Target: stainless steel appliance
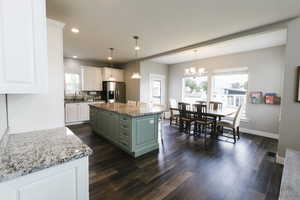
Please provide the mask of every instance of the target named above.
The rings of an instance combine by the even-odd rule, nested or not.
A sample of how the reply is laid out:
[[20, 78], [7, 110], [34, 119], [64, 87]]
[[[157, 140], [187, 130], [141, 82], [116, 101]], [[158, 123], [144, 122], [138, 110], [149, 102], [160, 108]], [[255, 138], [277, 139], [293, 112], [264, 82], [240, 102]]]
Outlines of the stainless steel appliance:
[[108, 103], [120, 102], [121, 103], [126, 103], [126, 90], [125, 83], [123, 82], [105, 81], [104, 81], [102, 85], [103, 85], [103, 99]]

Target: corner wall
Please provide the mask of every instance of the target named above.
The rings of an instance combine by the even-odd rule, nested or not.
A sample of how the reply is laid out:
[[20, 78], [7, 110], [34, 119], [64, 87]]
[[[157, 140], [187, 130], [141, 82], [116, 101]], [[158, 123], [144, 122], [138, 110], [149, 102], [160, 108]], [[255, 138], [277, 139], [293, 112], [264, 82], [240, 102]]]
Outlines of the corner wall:
[[295, 20], [291, 21], [288, 25], [288, 38], [286, 50], [286, 64], [284, 76], [284, 86], [283, 90], [284, 92], [282, 101], [281, 114], [282, 115], [279, 130], [279, 142], [278, 153], [280, 157], [284, 157], [287, 148], [295, 149], [300, 151], [300, 103], [295, 102], [296, 88], [297, 66], [300, 66], [300, 58], [299, 54], [300, 50], [300, 41], [299, 37], [300, 33], [300, 17]]

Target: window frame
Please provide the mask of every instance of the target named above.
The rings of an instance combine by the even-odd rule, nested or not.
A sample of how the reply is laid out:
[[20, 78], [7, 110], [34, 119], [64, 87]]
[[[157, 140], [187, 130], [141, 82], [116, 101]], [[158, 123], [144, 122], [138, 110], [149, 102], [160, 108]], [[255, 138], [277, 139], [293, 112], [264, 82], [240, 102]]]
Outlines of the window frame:
[[209, 95], [210, 97], [209, 92], [209, 83], [210, 77], [209, 79], [209, 74], [206, 74], [202, 76], [184, 76], [182, 79], [182, 84], [181, 93], [181, 97], [182, 101], [185, 101], [185, 79], [189, 78], [193, 78], [206, 77], [207, 79], [207, 93], [206, 97], [207, 95], [206, 101], [209, 101], [210, 98]]
[[[248, 84], [249, 82], [249, 74], [248, 67], [238, 67], [234, 68], [219, 68], [211, 70], [210, 70], [206, 68], [206, 69], [208, 72], [204, 75], [203, 76], [207, 77], [208, 86], [207, 93], [207, 102], [211, 101], [213, 99], [214, 81], [214, 76], [219, 75], [229, 75], [240, 74], [244, 74], [248, 75]], [[189, 78], [198, 77], [200, 76], [183, 76], [182, 79], [181, 98], [182, 101], [185, 101], [185, 90], [184, 92], [185, 86], [185, 78]], [[249, 85], [247, 85], [246, 95], [245, 96], [245, 100], [244, 113], [241, 120], [247, 122], [247, 108], [248, 91]], [[235, 104], [234, 98], [233, 100], [234, 101], [233, 103]], [[232, 117], [227, 117], [230, 118], [234, 118]]]
[[[67, 96], [71, 96], [75, 95], [75, 93], [81, 90], [81, 75], [77, 73], [71, 72], [65, 72], [64, 75], [64, 81], [65, 89], [64, 89], [66, 97]], [[67, 83], [66, 76], [68, 75], [72, 75], [72, 76], [76, 75], [78, 79], [78, 83], [72, 83], [72, 85], [75, 86], [74, 90], [70, 91], [72, 90], [66, 89], [69, 87], [67, 86], [71, 84], [71, 83]]]

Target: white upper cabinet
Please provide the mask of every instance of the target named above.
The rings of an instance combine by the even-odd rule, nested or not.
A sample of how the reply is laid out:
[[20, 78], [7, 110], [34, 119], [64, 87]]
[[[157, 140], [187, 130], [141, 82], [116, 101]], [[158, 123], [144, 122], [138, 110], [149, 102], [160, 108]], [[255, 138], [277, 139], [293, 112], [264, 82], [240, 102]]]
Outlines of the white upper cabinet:
[[103, 70], [103, 81], [111, 81], [124, 82], [124, 70], [112, 68], [104, 67]]
[[96, 67], [82, 66], [81, 70], [82, 84], [82, 90], [85, 91], [102, 91], [102, 72], [101, 68]]
[[48, 74], [47, 43], [47, 39], [46, 34], [47, 30], [45, 8], [45, 0], [0, 0], [0, 94], [22, 94], [47, 93]]

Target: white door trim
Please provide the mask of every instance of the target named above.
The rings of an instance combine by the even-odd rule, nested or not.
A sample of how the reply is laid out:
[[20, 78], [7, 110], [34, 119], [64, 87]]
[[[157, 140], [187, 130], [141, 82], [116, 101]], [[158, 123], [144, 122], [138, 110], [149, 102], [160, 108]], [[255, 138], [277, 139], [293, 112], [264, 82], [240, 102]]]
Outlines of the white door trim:
[[150, 94], [149, 101], [151, 101], [152, 97], [152, 89], [151, 87], [152, 83], [152, 79], [158, 79], [162, 81], [162, 85], [161, 90], [162, 90], [161, 92], [162, 104], [166, 104], [166, 76], [161, 74], [158, 74], [150, 73], [149, 78], [149, 82]]

